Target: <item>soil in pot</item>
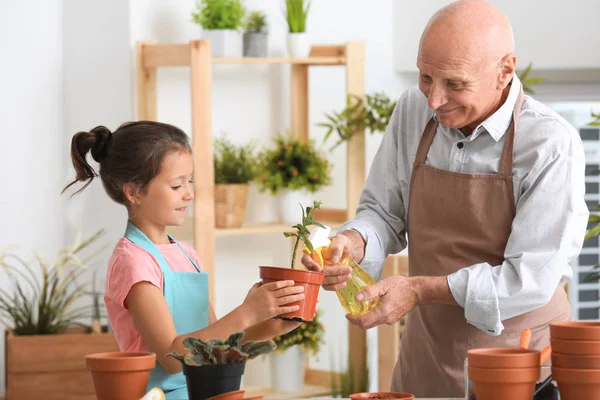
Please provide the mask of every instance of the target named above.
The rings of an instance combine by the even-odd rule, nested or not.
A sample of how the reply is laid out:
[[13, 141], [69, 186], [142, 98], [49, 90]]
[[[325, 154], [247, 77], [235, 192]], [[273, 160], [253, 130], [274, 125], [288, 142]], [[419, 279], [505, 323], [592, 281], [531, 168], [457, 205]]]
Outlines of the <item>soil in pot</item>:
[[245, 363], [238, 363], [236, 364], [206, 365], [202, 366], [190, 366], [183, 363], [183, 372], [186, 378], [189, 400], [204, 400], [211, 397], [230, 392], [240, 391], [241, 379], [245, 369]]
[[412, 394], [404, 392], [364, 392], [362, 393], [358, 393], [350, 394], [350, 399], [355, 400], [375, 400], [384, 399], [407, 400], [411, 400], [416, 397]]
[[565, 369], [564, 368], [552, 367], [552, 374], [554, 379], [557, 383], [561, 398], [561, 400], [567, 400], [600, 399], [600, 370]]
[[570, 340], [600, 341], [600, 322], [572, 321], [561, 321], [561, 322], [550, 323], [550, 330], [551, 338], [557, 339]]
[[469, 378], [473, 383], [475, 395], [478, 400], [504, 400], [508, 399], [515, 400], [532, 400], [535, 386], [540, 377], [540, 368], [503, 369], [481, 368], [468, 366], [468, 372]]
[[155, 367], [156, 361], [156, 355], [152, 353], [116, 352], [111, 352], [107, 353], [98, 353], [90, 354], [85, 357], [87, 368], [92, 374], [97, 400], [126, 400], [142, 398], [145, 394], [149, 379], [151, 369]]
[[515, 348], [483, 348], [479, 349], [472, 349], [467, 352], [468, 361], [468, 365], [472, 367], [485, 368], [531, 368], [540, 366], [540, 351], [534, 350]]
[[298, 311], [282, 315], [278, 318], [307, 322], [312, 321], [314, 317], [319, 290], [324, 280], [324, 273], [296, 269], [265, 266], [260, 266], [260, 277], [263, 283], [285, 280], [293, 280], [296, 286], [304, 286], [304, 299], [290, 304], [299, 306]]

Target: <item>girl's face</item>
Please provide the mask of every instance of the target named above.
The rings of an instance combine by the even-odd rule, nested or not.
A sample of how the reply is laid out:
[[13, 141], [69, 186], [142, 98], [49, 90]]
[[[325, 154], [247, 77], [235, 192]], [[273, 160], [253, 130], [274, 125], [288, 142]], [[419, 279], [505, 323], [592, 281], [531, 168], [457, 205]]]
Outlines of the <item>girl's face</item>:
[[139, 194], [139, 205], [135, 209], [135, 216], [157, 226], [179, 226], [184, 222], [188, 205], [194, 199], [194, 195], [192, 182], [193, 162], [191, 154], [186, 151], [167, 153], [162, 163], [159, 174], [151, 181], [145, 192]]

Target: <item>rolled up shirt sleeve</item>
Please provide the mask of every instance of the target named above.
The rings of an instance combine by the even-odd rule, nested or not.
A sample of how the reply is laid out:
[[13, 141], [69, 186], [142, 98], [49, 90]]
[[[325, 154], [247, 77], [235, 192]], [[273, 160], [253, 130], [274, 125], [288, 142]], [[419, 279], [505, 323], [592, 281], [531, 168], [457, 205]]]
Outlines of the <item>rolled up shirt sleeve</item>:
[[448, 276], [448, 285], [457, 303], [465, 309], [465, 317], [468, 322], [491, 335], [500, 335], [504, 327], [502, 321], [540, 308], [549, 302], [560, 282], [572, 279], [572, 271], [568, 264], [581, 252], [589, 214], [585, 199], [585, 157], [582, 144], [576, 133], [567, 132], [545, 158], [540, 160], [523, 180], [511, 233], [505, 251], [505, 260], [501, 265], [493, 266], [487, 263], [479, 263], [462, 269]]

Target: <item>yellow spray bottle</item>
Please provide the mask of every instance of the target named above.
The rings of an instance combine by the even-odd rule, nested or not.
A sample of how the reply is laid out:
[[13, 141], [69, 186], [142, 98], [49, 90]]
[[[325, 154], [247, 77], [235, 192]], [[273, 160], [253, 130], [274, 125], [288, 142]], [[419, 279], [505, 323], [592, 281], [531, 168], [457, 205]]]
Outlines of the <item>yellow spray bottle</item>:
[[[360, 302], [355, 299], [355, 296], [366, 287], [376, 284], [376, 281], [367, 273], [348, 255], [344, 254], [336, 265], [347, 265], [352, 268], [351, 277], [346, 283], [345, 287], [336, 291], [339, 300], [346, 313], [356, 316], [364, 315], [376, 306], [379, 299], [378, 297], [368, 301]], [[305, 247], [303, 247], [303, 253], [311, 256], [312, 259], [323, 268], [333, 265], [330, 256], [331, 240], [329, 236], [331, 229], [327, 226], [323, 227], [316, 227], [311, 233], [309, 239], [314, 249], [312, 253]]]

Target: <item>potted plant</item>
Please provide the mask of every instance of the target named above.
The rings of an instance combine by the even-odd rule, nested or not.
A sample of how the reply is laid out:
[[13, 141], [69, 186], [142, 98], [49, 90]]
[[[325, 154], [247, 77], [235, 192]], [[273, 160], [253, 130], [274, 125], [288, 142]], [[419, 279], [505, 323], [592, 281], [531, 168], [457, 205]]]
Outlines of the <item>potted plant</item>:
[[260, 11], [252, 11], [249, 15], [245, 23], [245, 31], [243, 39], [243, 53], [244, 57], [266, 57], [268, 50], [268, 29], [266, 19], [266, 15]]
[[296, 237], [292, 255], [291, 268], [285, 268], [270, 266], [262, 266], [259, 268], [260, 272], [260, 277], [263, 283], [285, 280], [293, 280], [296, 286], [304, 286], [304, 299], [289, 305], [299, 305], [299, 310], [282, 315], [278, 318], [305, 322], [312, 321], [314, 317], [320, 287], [324, 280], [324, 273], [295, 269], [295, 261], [298, 248], [300, 241], [312, 252], [314, 248], [310, 240], [310, 232], [307, 226], [314, 225], [323, 227], [312, 215], [313, 211], [320, 208], [321, 202], [314, 201], [313, 207], [304, 207], [300, 204], [302, 211], [301, 222], [292, 227], [296, 230], [292, 232], [284, 232], [284, 237]]
[[[0, 265], [6, 276], [0, 279], [11, 284], [0, 290], [0, 320], [7, 329], [5, 336], [5, 354], [7, 397], [11, 400], [20, 400], [58, 396], [65, 399], [95, 399], [93, 382], [86, 368], [85, 357], [89, 353], [119, 351], [114, 335], [108, 333], [92, 334], [92, 328], [81, 323], [81, 319], [94, 316], [93, 305], [76, 305], [88, 294], [87, 283], [80, 283], [83, 274], [89, 271], [87, 267], [98, 251], [85, 257], [81, 254], [102, 235], [102, 230], [83, 241], [79, 236], [73, 245], [60, 250], [53, 263], [40, 255], [28, 262], [6, 249], [0, 255]], [[34, 270], [34, 263], [39, 267], [39, 273]], [[31, 382], [45, 382], [42, 386]]]
[[276, 345], [272, 340], [264, 341], [252, 341], [241, 343], [245, 332], [238, 332], [230, 335], [226, 341], [215, 339], [210, 339], [206, 342], [200, 339], [191, 337], [184, 339], [183, 343], [188, 352], [184, 354], [174, 352], [167, 354], [177, 359], [182, 363], [183, 372], [186, 378], [189, 400], [201, 400], [224, 393], [240, 390], [241, 379], [245, 368], [245, 362], [255, 358], [260, 355], [269, 353], [275, 349]]
[[331, 173], [329, 163], [320, 152], [316, 150], [314, 141], [310, 140], [305, 142], [278, 134], [273, 140], [274, 148], [268, 149], [260, 155], [256, 180], [261, 192], [268, 191], [272, 194], [280, 194], [278, 208], [280, 221], [287, 223], [294, 223], [300, 220], [302, 213], [302, 207], [299, 208], [299, 204], [310, 204], [310, 195], [331, 183]]
[[217, 228], [239, 228], [243, 224], [247, 200], [249, 184], [254, 178], [256, 173], [257, 159], [254, 153], [254, 143], [236, 146], [225, 136], [215, 140], [214, 164], [215, 184], [215, 223]]
[[242, 57], [242, 41], [238, 30], [242, 25], [244, 10], [241, 0], [202, 0], [196, 4], [196, 8], [192, 13], [193, 21], [203, 28], [203, 37], [211, 41], [211, 51], [213, 57]]
[[309, 56], [311, 48], [310, 40], [306, 31], [306, 22], [310, 6], [310, 0], [285, 0], [285, 9], [284, 14], [287, 24], [289, 30], [287, 43], [289, 56], [293, 58], [305, 58]]
[[317, 125], [327, 128], [324, 138], [325, 143], [334, 131], [336, 132], [339, 137], [337, 141], [330, 149], [331, 151], [345, 141], [349, 140], [355, 133], [361, 130], [367, 130], [373, 133], [379, 132], [383, 134], [386, 130], [394, 110], [397, 102], [392, 100], [384, 92], [379, 92], [372, 94], [368, 94], [363, 97], [352, 95], [348, 96], [347, 105], [344, 109], [338, 112], [334, 111], [325, 115], [327, 122], [319, 123]]
[[276, 352], [272, 353], [272, 362], [271, 366], [272, 376], [272, 386], [275, 392], [280, 393], [299, 393], [304, 385], [305, 375], [306, 355], [311, 354], [317, 356], [321, 344], [323, 340], [324, 328], [320, 320], [321, 314], [321, 310], [315, 314], [312, 321], [304, 323], [292, 331], [280, 336], [273, 338], [277, 346]]

